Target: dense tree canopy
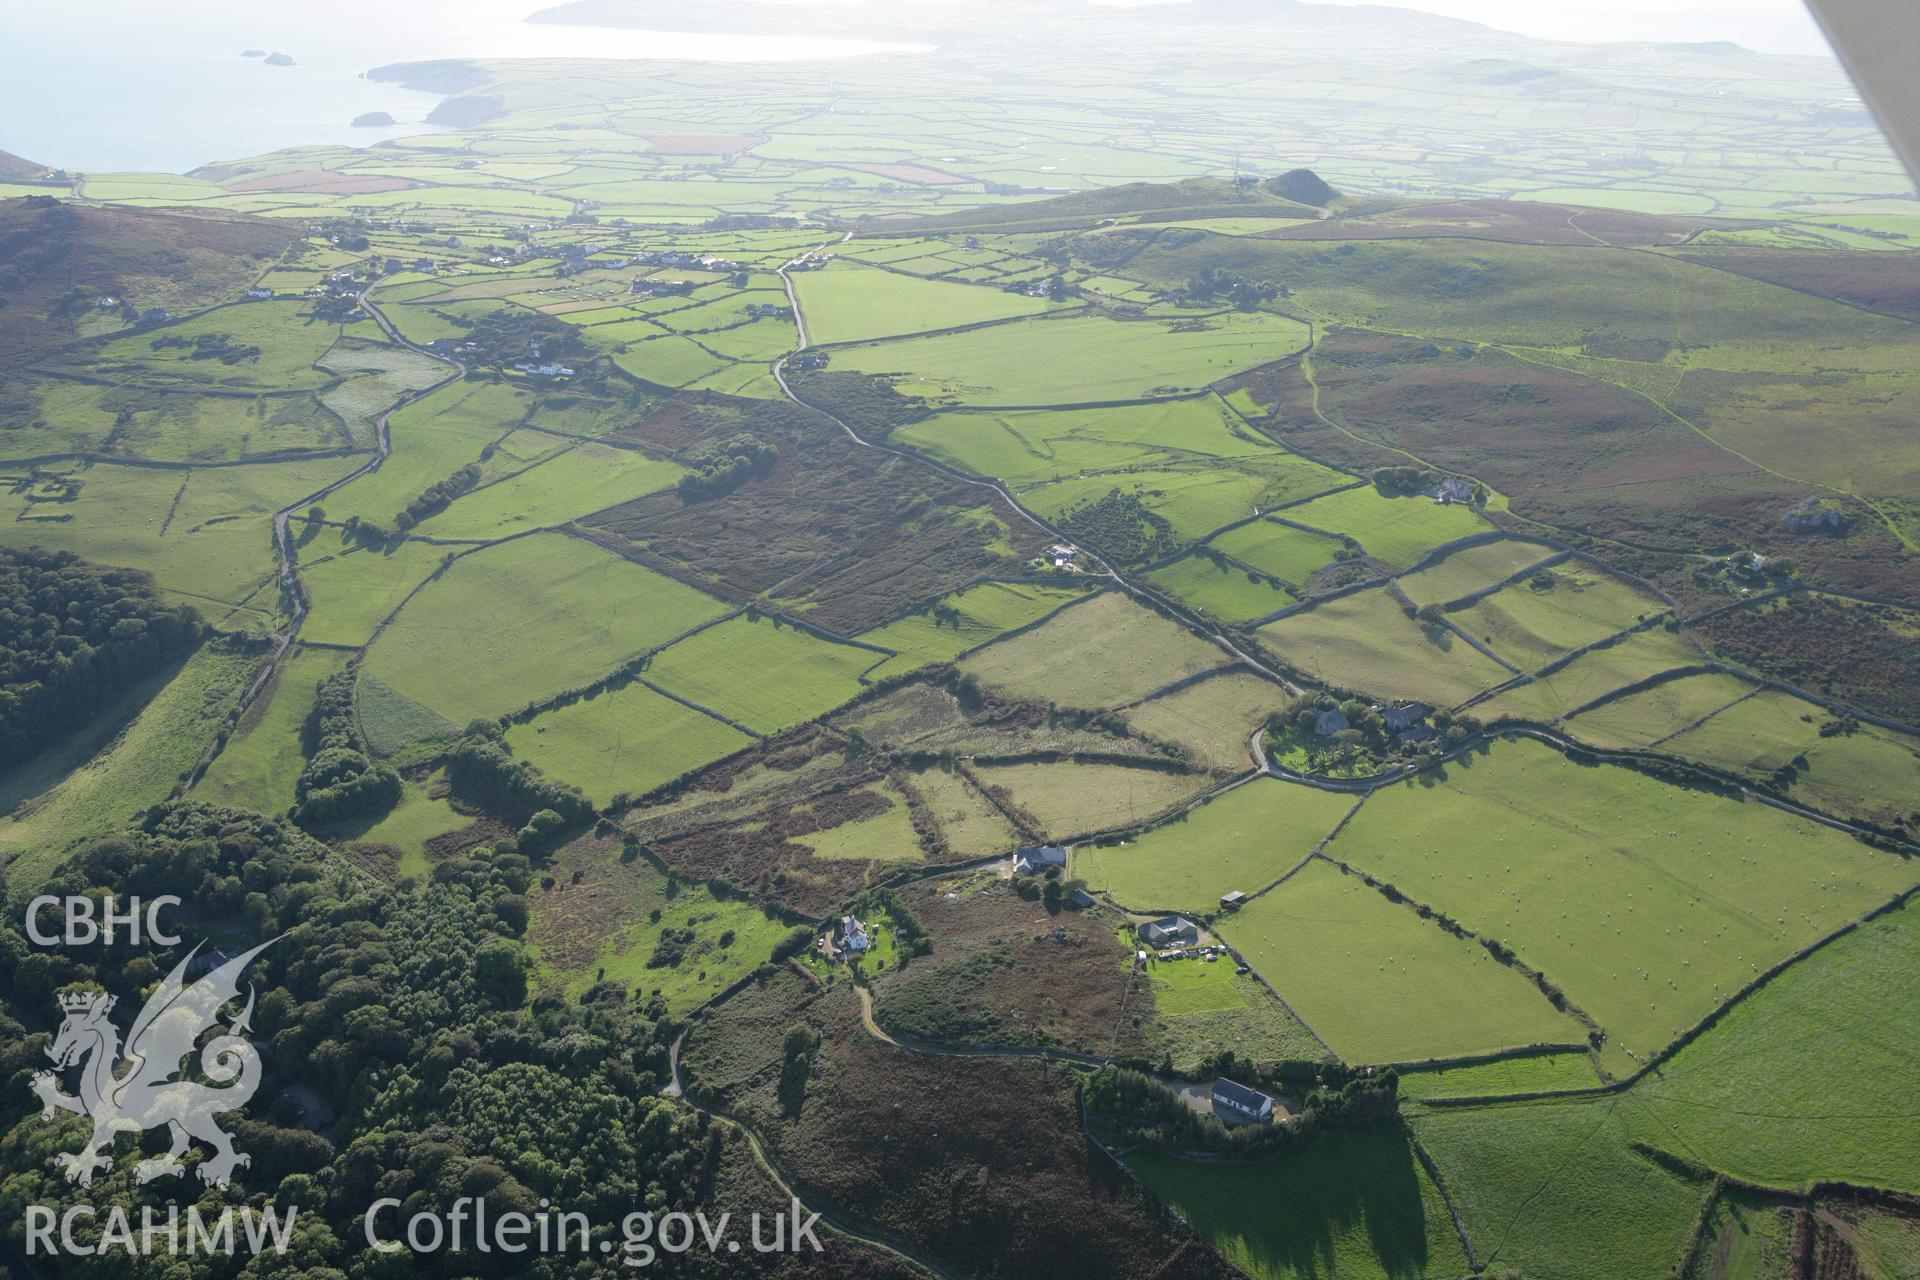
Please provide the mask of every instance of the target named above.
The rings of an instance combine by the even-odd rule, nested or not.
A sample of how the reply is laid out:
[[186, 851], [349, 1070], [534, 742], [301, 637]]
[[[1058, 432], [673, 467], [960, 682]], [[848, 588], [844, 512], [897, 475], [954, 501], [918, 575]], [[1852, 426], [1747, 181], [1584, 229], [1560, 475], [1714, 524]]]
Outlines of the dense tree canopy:
[[0, 768], [26, 758], [81, 721], [101, 710], [135, 683], [191, 649], [202, 632], [194, 610], [162, 601], [147, 573], [95, 566], [69, 553], [30, 548], [23, 550], [0, 549]]

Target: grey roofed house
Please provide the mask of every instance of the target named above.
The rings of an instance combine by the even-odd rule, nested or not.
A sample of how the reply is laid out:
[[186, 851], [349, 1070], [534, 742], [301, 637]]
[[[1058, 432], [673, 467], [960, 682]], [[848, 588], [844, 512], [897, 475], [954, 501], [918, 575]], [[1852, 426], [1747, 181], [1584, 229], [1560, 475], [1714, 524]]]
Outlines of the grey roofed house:
[[1199, 928], [1193, 922], [1181, 915], [1171, 915], [1141, 924], [1137, 932], [1142, 940], [1157, 948], [1193, 946], [1199, 942]]
[[871, 946], [871, 940], [865, 925], [854, 916], [849, 915], [842, 918], [842, 946], [845, 951], [852, 953], [866, 952]]
[[1067, 862], [1068, 852], [1063, 846], [1023, 846], [1015, 851], [1013, 866], [1015, 874], [1028, 875], [1044, 874], [1047, 868], [1056, 866], [1064, 868]]
[[1078, 909], [1089, 909], [1096, 905], [1095, 899], [1083, 889], [1074, 889], [1068, 896], [1069, 904]]
[[1218, 1078], [1211, 1085], [1211, 1100], [1216, 1116], [1229, 1123], [1262, 1123], [1271, 1121], [1275, 1106], [1274, 1099], [1258, 1091], [1224, 1078]]
[[1222, 895], [1219, 900], [1222, 909], [1229, 909], [1237, 907], [1245, 902], [1247, 895], [1242, 891], [1235, 890]]
[[1423, 703], [1413, 702], [1402, 706], [1388, 707], [1383, 714], [1383, 721], [1387, 730], [1396, 732], [1408, 728], [1426, 717], [1430, 710]]
[[1350, 723], [1343, 713], [1337, 710], [1328, 710], [1319, 712], [1315, 720], [1314, 731], [1318, 736], [1330, 736], [1350, 729]]

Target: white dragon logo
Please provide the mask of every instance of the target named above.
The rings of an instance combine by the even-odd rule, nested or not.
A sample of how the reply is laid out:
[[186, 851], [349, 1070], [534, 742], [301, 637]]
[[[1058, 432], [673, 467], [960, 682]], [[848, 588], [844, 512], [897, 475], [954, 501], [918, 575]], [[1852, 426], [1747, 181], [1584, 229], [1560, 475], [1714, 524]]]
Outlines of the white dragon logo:
[[215, 1123], [214, 1115], [242, 1108], [258, 1089], [261, 1061], [258, 1052], [240, 1033], [248, 1030], [254, 1002], [251, 987], [243, 1013], [200, 1051], [200, 1072], [217, 1087], [183, 1078], [186, 1060], [204, 1033], [217, 1027], [219, 1011], [238, 996], [238, 976], [271, 941], [223, 962], [190, 986], [184, 980], [198, 945], [171, 972], [150, 997], [131, 1028], [123, 1053], [117, 1031], [108, 1018], [116, 998], [99, 992], [69, 993], [59, 997], [66, 1016], [48, 1053], [60, 1071], [82, 1062], [78, 1096], [62, 1093], [56, 1071], [37, 1072], [30, 1085], [41, 1101], [43, 1119], [63, 1110], [92, 1118], [92, 1134], [78, 1151], [58, 1154], [54, 1160], [69, 1182], [89, 1187], [95, 1173], [112, 1167], [111, 1148], [119, 1132], [144, 1132], [166, 1124], [171, 1130], [171, 1148], [166, 1154], [138, 1162], [135, 1173], [140, 1184], [185, 1172], [181, 1158], [195, 1139], [213, 1148], [215, 1155], [198, 1166], [198, 1175], [210, 1186], [227, 1187], [236, 1166], [250, 1165], [250, 1157], [235, 1150], [232, 1138]]

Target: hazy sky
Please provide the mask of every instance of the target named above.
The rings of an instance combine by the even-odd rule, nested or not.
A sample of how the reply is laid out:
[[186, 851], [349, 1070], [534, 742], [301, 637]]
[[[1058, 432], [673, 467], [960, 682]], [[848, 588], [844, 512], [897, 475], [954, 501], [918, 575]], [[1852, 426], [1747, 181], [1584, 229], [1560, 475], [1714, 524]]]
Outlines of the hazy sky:
[[[1765, 52], [1830, 55], [1829, 45], [1801, 0], [1609, 0], [1605, 4], [1573, 3], [1563, 0], [1408, 0], [1402, 6], [1486, 23], [1500, 28], [1548, 38], [1594, 41], [1610, 40], [1731, 41]], [[1330, 3], [1361, 3], [1367, 0], [1325, 0]]]

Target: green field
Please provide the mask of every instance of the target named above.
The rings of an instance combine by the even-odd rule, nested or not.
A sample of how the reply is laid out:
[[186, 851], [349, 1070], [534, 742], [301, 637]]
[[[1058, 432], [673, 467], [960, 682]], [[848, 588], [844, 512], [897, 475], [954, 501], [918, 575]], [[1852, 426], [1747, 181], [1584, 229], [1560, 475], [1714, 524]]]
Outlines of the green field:
[[358, 844], [387, 846], [399, 851], [394, 870], [403, 875], [428, 875], [432, 865], [424, 847], [428, 841], [468, 826], [473, 819], [456, 811], [445, 799], [432, 797], [427, 786], [409, 782], [406, 786], [400, 802], [390, 811], [371, 824], [360, 823], [322, 833], [330, 837], [346, 839]]
[[364, 672], [458, 726], [476, 717], [494, 718], [606, 675], [623, 660], [666, 642], [725, 611], [723, 604], [580, 539], [542, 533], [465, 555], [413, 599], [369, 651]]
[[1292, 527], [1272, 520], [1262, 520], [1247, 524], [1218, 535], [1210, 540], [1210, 545], [1241, 563], [1296, 587], [1303, 587], [1321, 570], [1332, 564], [1345, 545], [1338, 538]]
[[1208, 913], [1217, 910], [1219, 896], [1232, 891], [1254, 894], [1272, 884], [1318, 847], [1354, 805], [1354, 797], [1275, 779], [1257, 779], [1213, 799], [1121, 846], [1080, 848], [1074, 855], [1073, 874], [1126, 908], [1136, 911], [1173, 910]]
[[1901, 1035], [1920, 1015], [1920, 910], [1909, 904], [1862, 927], [1775, 978], [1633, 1089], [1646, 1142], [1676, 1149], [1734, 1175], [1771, 1186], [1797, 1187], [1816, 1180], [1837, 1180], [1920, 1193], [1920, 1120], [1910, 1103], [1920, 1089], [1920, 1066]]
[[494, 540], [530, 530], [553, 526], [671, 486], [685, 471], [679, 464], [655, 459], [634, 450], [587, 442], [565, 449], [528, 470], [481, 487], [455, 500], [444, 512], [423, 522], [419, 530], [424, 535], [451, 539]]
[[1014, 805], [1031, 815], [1046, 839], [1058, 842], [1089, 833], [1129, 826], [1153, 818], [1200, 792], [1212, 783], [1208, 777], [1108, 764], [1062, 762], [975, 766], [974, 772], [986, 786], [1006, 788]]
[[359, 646], [369, 642], [375, 630], [454, 550], [413, 539], [377, 550], [347, 545], [330, 529], [315, 532], [311, 540], [296, 532], [300, 561], [299, 573], [309, 597], [309, 612], [302, 628], [302, 637], [312, 642]]
[[1186, 394], [1250, 368], [1281, 359], [1305, 347], [1308, 330], [1301, 322], [1264, 313], [1227, 313], [1204, 321], [1163, 319], [1116, 320], [1081, 316], [1027, 320], [947, 334], [835, 350], [832, 368], [893, 377], [899, 392], [947, 404], [1022, 406], [1136, 400]]
[[1708, 1197], [1708, 1184], [1691, 1182], [1632, 1148], [1629, 1100], [1607, 1099], [1440, 1109], [1415, 1120], [1413, 1133], [1435, 1163], [1483, 1266], [1517, 1268], [1521, 1274], [1580, 1280], [1665, 1280], [1682, 1260], [1696, 1216]]
[[958, 773], [931, 767], [912, 774], [910, 784], [931, 811], [952, 854], [959, 858], [970, 859], [1007, 852], [1022, 843], [1019, 834], [996, 807]]
[[101, 835], [129, 820], [146, 806], [162, 801], [212, 742], [224, 718], [232, 711], [259, 664], [259, 656], [202, 646], [112, 743], [53, 787], [0, 820], [0, 856], [14, 885], [34, 885], [58, 866], [68, 849], [83, 838]]
[[1700, 664], [1703, 656], [1680, 635], [1658, 626], [1629, 636], [1616, 643], [1585, 653], [1552, 673], [1518, 685], [1474, 706], [1475, 715], [1488, 722], [1506, 718], [1551, 722], [1574, 712], [1611, 692], [1668, 670]]
[[1618, 766], [1582, 767], [1537, 742], [1513, 740], [1372, 795], [1328, 851], [1517, 953], [1520, 959], [1543, 972], [1609, 1033], [1608, 1049], [1644, 1063], [1772, 965], [1915, 883], [1910, 865], [1843, 834], [1763, 805], [1680, 789]]
[[1408, 1062], [1473, 1055], [1539, 1044], [1575, 1044], [1584, 1039], [1584, 1027], [1556, 1010], [1532, 983], [1472, 942], [1454, 936], [1351, 875], [1317, 858], [1275, 889], [1253, 900], [1218, 925], [1219, 933], [1337, 1054], [1350, 1063]]
[[606, 806], [617, 792], [639, 796], [683, 773], [751, 745], [754, 740], [745, 733], [635, 682], [548, 712], [510, 730], [507, 739], [514, 752], [548, 774], [580, 787], [599, 805]]
[[1602, 748], [1643, 748], [1669, 738], [1753, 692], [1756, 687], [1733, 676], [1717, 673], [1704, 673], [1668, 680], [1602, 704], [1568, 720], [1564, 728], [1580, 740]]
[[1038, 314], [1050, 308], [1047, 300], [990, 288], [947, 283], [875, 268], [844, 264], [822, 270], [796, 273], [793, 278], [809, 337], [814, 344], [856, 342]]
[[259, 694], [195, 789], [194, 797], [240, 809], [269, 814], [283, 813], [295, 804], [295, 783], [304, 765], [303, 732], [320, 682], [344, 669], [350, 655], [342, 651], [296, 648], [282, 661], [270, 685]]
[[1275, 586], [1258, 574], [1230, 563], [1221, 565], [1196, 552], [1190, 552], [1171, 564], [1145, 575], [1157, 586], [1194, 610], [1204, 611], [1228, 623], [1240, 623], [1270, 614], [1295, 603], [1295, 598], [1283, 588]]
[[1597, 1088], [1600, 1082], [1590, 1057], [1581, 1051], [1520, 1056], [1437, 1070], [1402, 1073], [1399, 1087], [1403, 1097], [1416, 1099], [1506, 1096]]
[[[536, 902], [529, 936], [540, 982], [573, 994], [604, 978], [643, 996], [659, 991], [673, 1013], [684, 1016], [763, 963], [790, 928], [740, 899], [717, 899], [703, 886], [680, 884], [642, 861], [603, 870], [583, 883], [559, 884]], [[650, 964], [668, 930], [687, 930], [692, 936], [677, 963]], [[609, 920], [593, 898], [602, 893], [615, 896], [617, 917]]]
[[1587, 646], [1665, 611], [1667, 606], [1623, 582], [1577, 561], [1569, 561], [1507, 587], [1464, 610], [1448, 614], [1448, 620], [1523, 671], [1532, 671], [1571, 650]]
[[929, 664], [946, 662], [1007, 632], [1028, 625], [1083, 594], [1080, 590], [1029, 583], [989, 582], [925, 604], [921, 610], [858, 636], [865, 642], [898, 651], [899, 656], [876, 668], [871, 675], [877, 679], [904, 673]]
[[[955, 467], [977, 474], [999, 477], [1016, 489], [1091, 472], [1117, 473], [1191, 461], [1196, 455], [1224, 461], [1288, 457], [1278, 447], [1249, 431], [1209, 396], [1140, 405], [1017, 411], [972, 411], [940, 413], [901, 428], [892, 439]], [[1322, 471], [1338, 484], [1338, 474]]]
[[1435, 706], [1452, 707], [1514, 675], [1449, 631], [1411, 619], [1383, 588], [1374, 588], [1329, 600], [1261, 627], [1255, 634], [1285, 661], [1325, 683], [1386, 699], [1423, 701]]
[[1437, 1280], [1467, 1274], [1466, 1258], [1444, 1203], [1396, 1126], [1380, 1125], [1314, 1137], [1287, 1153], [1256, 1162], [1197, 1163], [1142, 1150], [1127, 1157], [1128, 1167], [1238, 1267], [1257, 1280]]
[[1445, 604], [1485, 590], [1556, 555], [1551, 547], [1515, 539], [1503, 538], [1453, 551], [1435, 563], [1398, 578], [1398, 586], [1416, 605]]
[[71, 551], [99, 563], [147, 570], [162, 588], [191, 599], [212, 621], [226, 617], [229, 607], [248, 601], [271, 612], [277, 603], [271, 588], [258, 600], [255, 595], [274, 576], [271, 513], [355, 469], [357, 458], [173, 471], [124, 466], [72, 464], [58, 469], [79, 482], [78, 497], [62, 503], [35, 503], [5, 485], [0, 492], [0, 543]]
[[1184, 678], [1225, 664], [1225, 653], [1117, 592], [1108, 592], [1063, 611], [1038, 628], [987, 647], [963, 660], [961, 669], [1011, 696], [1075, 707], [1103, 708], [1128, 703]]
[[1331, 534], [1347, 536], [1360, 544], [1370, 557], [1397, 568], [1408, 568], [1439, 545], [1488, 530], [1486, 522], [1467, 507], [1453, 504], [1443, 505], [1421, 496], [1387, 499], [1369, 486], [1342, 491], [1284, 511], [1285, 519]]
[[1264, 678], [1237, 671], [1198, 682], [1177, 692], [1134, 705], [1125, 712], [1127, 723], [1140, 732], [1182, 745], [1196, 763], [1208, 768], [1238, 772], [1253, 766], [1249, 741], [1254, 731], [1264, 725], [1269, 715], [1286, 708], [1293, 700], [1283, 689]]
[[867, 649], [831, 642], [766, 617], [755, 619], [741, 616], [701, 632], [657, 654], [644, 678], [673, 694], [744, 725], [755, 732], [770, 734], [823, 713], [855, 696], [862, 687], [860, 675], [884, 656]]

